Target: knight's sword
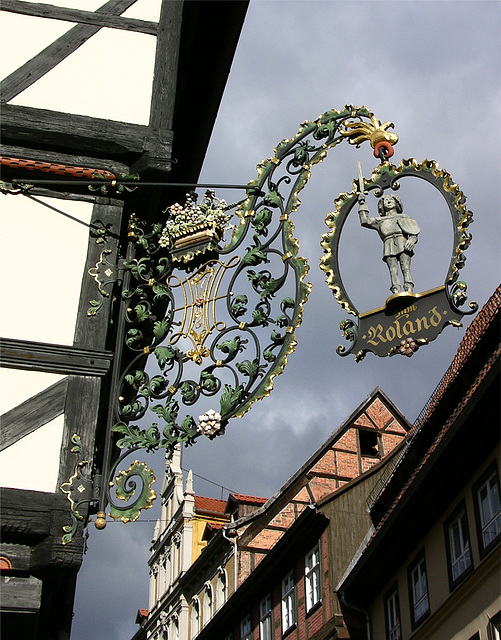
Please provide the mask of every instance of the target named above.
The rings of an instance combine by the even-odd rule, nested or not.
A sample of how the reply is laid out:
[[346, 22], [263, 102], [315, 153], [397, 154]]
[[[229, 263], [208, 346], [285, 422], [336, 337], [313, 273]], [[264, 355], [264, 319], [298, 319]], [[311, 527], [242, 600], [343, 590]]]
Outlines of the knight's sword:
[[359, 191], [362, 195], [364, 192], [364, 179], [362, 171], [361, 161], [359, 159], [358, 162], [358, 175]]

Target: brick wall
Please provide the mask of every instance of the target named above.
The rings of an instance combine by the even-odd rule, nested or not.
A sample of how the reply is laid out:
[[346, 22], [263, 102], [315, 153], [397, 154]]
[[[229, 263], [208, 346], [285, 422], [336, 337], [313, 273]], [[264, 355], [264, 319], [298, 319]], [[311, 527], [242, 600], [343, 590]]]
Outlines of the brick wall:
[[239, 612], [233, 630], [235, 639], [240, 638], [240, 621], [247, 615], [251, 616], [253, 640], [260, 640], [259, 631], [259, 608], [261, 600], [269, 593], [272, 600], [273, 623], [272, 624], [274, 640], [282, 640], [281, 585], [282, 580], [292, 569], [294, 574], [296, 613], [296, 624], [286, 636], [287, 640], [319, 640], [326, 637], [348, 638], [342, 616], [334, 613], [331, 601], [332, 596], [329, 569], [328, 536], [325, 530], [320, 539], [321, 569], [321, 601], [310, 612], [306, 612], [305, 575], [305, 556], [301, 553], [291, 558], [288, 562], [277, 567], [273, 581], [269, 585], [263, 584], [252, 600], [247, 601], [248, 608]]
[[[308, 489], [302, 486], [290, 502], [275, 516], [266, 521], [266, 512], [263, 516], [263, 527], [245, 547], [245, 557], [239, 564], [239, 584], [247, 577], [259, 561], [259, 557], [252, 558], [252, 554], [267, 549], [271, 549], [303, 510], [311, 501], [311, 494], [315, 502], [332, 493], [345, 484], [378, 463], [381, 458], [391, 452], [401, 441], [407, 432], [398, 415], [391, 411], [379, 395], [376, 395], [353, 420], [352, 424], [345, 429], [331, 443], [329, 448], [304, 473], [309, 478]], [[359, 434], [360, 430], [377, 434], [377, 438], [379, 455], [362, 455]]]

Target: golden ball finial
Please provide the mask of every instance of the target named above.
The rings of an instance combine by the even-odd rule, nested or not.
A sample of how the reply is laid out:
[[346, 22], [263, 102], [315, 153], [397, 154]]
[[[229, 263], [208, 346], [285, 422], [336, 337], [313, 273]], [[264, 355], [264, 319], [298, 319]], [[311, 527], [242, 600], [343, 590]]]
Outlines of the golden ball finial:
[[99, 530], [105, 529], [106, 525], [106, 516], [105, 512], [98, 512], [96, 515], [96, 519], [94, 523], [95, 527]]

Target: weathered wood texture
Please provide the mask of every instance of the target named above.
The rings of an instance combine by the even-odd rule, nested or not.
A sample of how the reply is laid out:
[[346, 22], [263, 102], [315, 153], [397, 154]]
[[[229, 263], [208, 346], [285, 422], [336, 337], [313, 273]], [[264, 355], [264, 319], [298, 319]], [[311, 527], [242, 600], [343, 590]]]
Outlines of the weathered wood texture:
[[[68, 380], [68, 390], [66, 399], [64, 425], [62, 438], [57, 486], [67, 482], [74, 473], [77, 463], [86, 460], [93, 461], [96, 434], [99, 430], [99, 418], [101, 414], [100, 400], [101, 396], [102, 382], [99, 378], [85, 378], [78, 376], [70, 376]], [[81, 451], [76, 454], [71, 451], [72, 445], [71, 438], [75, 434], [80, 437]], [[88, 508], [88, 504], [78, 511], [84, 516]], [[103, 404], [106, 404], [105, 399], [103, 396]]]
[[[89, 274], [89, 269], [94, 268], [99, 261], [103, 251], [111, 251], [107, 256], [107, 261], [113, 265], [112, 269], [116, 272], [118, 268], [119, 239], [123, 233], [122, 228], [125, 224], [122, 220], [123, 204], [118, 202], [114, 204], [94, 204], [90, 222], [93, 227], [104, 227], [108, 231], [104, 242], [98, 242], [103, 239], [91, 230], [85, 264], [82, 274], [80, 296], [73, 343], [75, 348], [90, 349], [104, 351], [108, 346], [112, 348], [115, 345], [108, 345], [108, 335], [110, 327], [110, 317], [113, 299], [112, 290], [107, 286], [105, 290], [111, 295], [101, 298], [96, 281]], [[103, 301], [103, 305], [97, 314], [91, 317], [86, 314], [90, 306], [90, 301], [99, 298]], [[118, 293], [118, 288], [114, 293]]]
[[156, 22], [142, 20], [138, 19], [105, 15], [99, 12], [92, 12], [46, 4], [35, 3], [18, 0], [2, 0], [0, 10], [19, 14], [65, 21], [131, 31], [143, 33], [151, 35], [156, 35], [158, 27]]
[[31, 549], [28, 545], [0, 543], [0, 556], [7, 558], [11, 564], [13, 572], [29, 572], [30, 564]]
[[[25, 545], [30, 548], [29, 572], [31, 577], [43, 581], [43, 590], [46, 595], [41, 604], [40, 614], [33, 624], [18, 614], [9, 617], [3, 591], [2, 595], [2, 637], [11, 638], [69, 638], [76, 580], [76, 574], [81, 564], [83, 547], [82, 529], [79, 527], [71, 543], [66, 545], [61, 544], [62, 527], [71, 523], [68, 508], [68, 501], [63, 494], [50, 493], [7, 488], [0, 488], [0, 501], [2, 509], [1, 530], [4, 549]], [[23, 585], [16, 585], [16, 597], [24, 597]]]
[[164, 133], [172, 128], [175, 102], [181, 30], [183, 15], [183, 2], [163, 2], [161, 11], [157, 41], [150, 113], [150, 126], [156, 131]]
[[67, 387], [67, 379], [65, 378], [2, 415], [0, 419], [2, 427], [0, 434], [0, 452], [16, 442], [62, 414], [64, 410]]
[[[38, 569], [44, 568], [49, 572], [57, 568], [55, 564], [64, 565], [75, 570], [80, 566], [83, 543], [81, 531], [77, 531], [72, 544], [62, 545], [61, 540], [63, 533], [62, 527], [71, 523], [69, 512], [69, 503], [66, 496], [61, 493], [56, 493], [0, 487], [0, 497], [2, 509], [2, 516], [0, 524], [3, 543], [29, 545], [33, 549], [49, 538], [54, 539], [53, 557], [46, 557], [47, 566], [42, 566], [41, 561], [36, 562]], [[35, 574], [33, 556], [33, 550], [30, 570]]]
[[21, 577], [2, 575], [0, 578], [0, 588], [2, 595], [2, 608], [14, 610], [31, 610], [36, 611], [40, 608], [42, 585], [42, 581], [32, 576], [28, 577]]
[[70, 346], [19, 340], [7, 338], [2, 338], [1, 343], [2, 356], [1, 367], [45, 372], [49, 373], [72, 374], [76, 373], [89, 376], [104, 376], [109, 369], [113, 356], [112, 352], [99, 351], [77, 348]]
[[[87, 311], [90, 305], [90, 301], [100, 296], [95, 280], [87, 272], [99, 261], [102, 250], [110, 250], [107, 260], [117, 268], [121, 228], [126, 223], [122, 221], [122, 207], [113, 205], [96, 205], [93, 208], [91, 223], [95, 225], [104, 225], [109, 233], [104, 244], [96, 242], [99, 238], [92, 234], [90, 235], [85, 267], [83, 271], [80, 297], [74, 337], [74, 348], [103, 350], [108, 346], [114, 350], [113, 326], [110, 321], [113, 313], [113, 292], [108, 288], [109, 297], [102, 298], [103, 305], [96, 315], [89, 317]], [[96, 440], [104, 428], [108, 396], [104, 391], [107, 387], [101, 379], [72, 376], [69, 380], [60, 458], [58, 485], [67, 481], [72, 474], [76, 463], [81, 459], [94, 460], [94, 452]], [[71, 437], [74, 433], [81, 437], [82, 452], [80, 459], [71, 453]], [[118, 288], [114, 294], [119, 296]]]
[[[4, 79], [0, 84], [0, 91], [3, 102], [8, 102], [17, 95], [33, 84], [75, 51], [92, 36], [99, 32], [102, 27], [85, 24], [75, 26], [30, 60]], [[119, 15], [134, 4], [136, 0], [111, 0], [99, 8], [96, 13]]]
[[[5, 104], [2, 108], [2, 138], [4, 143], [15, 146], [23, 145], [40, 149], [82, 155], [88, 154], [96, 158], [107, 158], [129, 165], [146, 151], [165, 157], [164, 168], [167, 172], [170, 168], [172, 133], [167, 134], [161, 139], [146, 126], [53, 111], [17, 105]], [[43, 139], [40, 138], [40, 131], [44, 132]]]

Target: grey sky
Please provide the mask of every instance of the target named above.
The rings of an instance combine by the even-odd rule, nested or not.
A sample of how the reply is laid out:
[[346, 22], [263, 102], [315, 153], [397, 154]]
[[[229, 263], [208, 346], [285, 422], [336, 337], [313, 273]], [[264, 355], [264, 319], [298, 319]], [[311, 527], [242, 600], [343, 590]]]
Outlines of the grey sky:
[[[468, 296], [482, 305], [499, 283], [500, 53], [500, 2], [365, 2], [253, 0], [250, 6], [201, 179], [207, 182], [246, 183], [256, 176], [255, 164], [273, 155], [273, 149], [283, 138], [295, 136], [300, 123], [347, 104], [366, 105], [383, 121], [391, 120], [400, 139], [393, 159], [397, 165], [401, 158], [435, 159], [463, 189], [474, 216], [473, 239], [461, 277], [468, 283]], [[318, 266], [322, 253], [319, 239], [327, 230], [324, 221], [338, 193], [349, 190], [361, 159], [366, 177], [376, 164], [367, 142], [359, 150], [346, 144], [333, 150], [322, 164], [313, 168], [310, 182], [301, 194], [302, 204], [294, 220], [301, 251], [311, 264], [308, 279], [314, 286], [297, 334], [298, 346], [268, 399], [258, 402], [243, 418], [230, 421], [226, 435], [213, 441], [201, 440], [183, 454], [183, 466], [232, 490], [262, 496], [271, 496], [306, 459], [376, 386], [380, 386], [412, 422], [444, 373], [465, 331], [447, 327], [441, 336], [412, 357], [378, 358], [369, 353], [362, 363], [336, 355], [335, 346], [344, 343], [338, 325], [347, 315], [336, 303]], [[89, 548], [78, 581], [73, 634], [74, 640], [129, 639], [135, 631], [135, 610], [147, 606], [148, 549], [159, 504], [131, 525], [110, 523], [103, 533], [90, 526]], [[428, 240], [420, 238], [413, 267], [417, 290], [444, 284], [443, 258], [433, 256], [443, 248], [449, 262], [451, 237], [441, 238], [449, 231], [432, 199], [416, 198], [408, 211], [427, 231]], [[386, 267], [381, 261], [381, 245], [376, 233], [356, 228], [345, 256], [347, 279], [368, 304], [389, 296]], [[201, 495], [226, 498], [227, 492], [196, 477], [194, 490]], [[160, 491], [163, 455], [141, 457], [155, 467]]]

